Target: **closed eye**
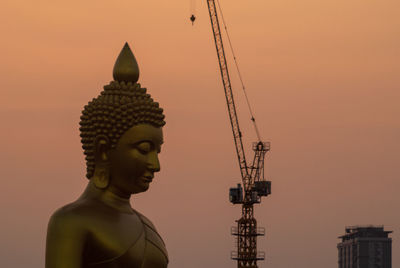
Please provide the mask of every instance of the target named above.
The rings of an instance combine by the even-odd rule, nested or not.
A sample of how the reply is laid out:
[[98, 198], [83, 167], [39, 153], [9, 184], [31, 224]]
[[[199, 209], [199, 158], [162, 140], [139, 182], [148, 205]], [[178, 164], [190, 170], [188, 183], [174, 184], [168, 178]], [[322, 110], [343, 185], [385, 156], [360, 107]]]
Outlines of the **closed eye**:
[[146, 141], [147, 142], [142, 142], [136, 145], [136, 147], [142, 154], [146, 154], [150, 152], [151, 151], [153, 146], [152, 145], [151, 143]]

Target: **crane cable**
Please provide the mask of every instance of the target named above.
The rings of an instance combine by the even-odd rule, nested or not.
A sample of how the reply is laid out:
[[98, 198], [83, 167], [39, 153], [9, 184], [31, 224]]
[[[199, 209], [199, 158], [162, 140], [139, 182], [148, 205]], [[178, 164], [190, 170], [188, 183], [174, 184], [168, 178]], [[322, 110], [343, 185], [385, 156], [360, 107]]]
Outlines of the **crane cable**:
[[216, 0], [221, 16], [222, 20], [225, 30], [229, 43], [229, 44], [234, 60], [238, 74], [242, 87], [246, 100], [249, 111], [251, 116], [251, 120], [255, 129], [257, 137], [259, 142], [261, 142], [261, 139], [256, 122], [251, 108], [243, 81], [238, 65], [235, 54], [233, 48], [228, 31], [226, 25], [222, 11], [220, 4], [218, 0]]
[[194, 0], [190, 0], [190, 12], [194, 15], [195, 15], [196, 9], [196, 1]]

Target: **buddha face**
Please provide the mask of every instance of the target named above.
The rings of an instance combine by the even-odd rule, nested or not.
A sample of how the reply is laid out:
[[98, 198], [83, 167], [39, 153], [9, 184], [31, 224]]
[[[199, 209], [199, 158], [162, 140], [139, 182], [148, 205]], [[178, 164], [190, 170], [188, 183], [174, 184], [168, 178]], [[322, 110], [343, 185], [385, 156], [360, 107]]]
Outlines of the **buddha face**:
[[109, 153], [110, 167], [110, 190], [116, 194], [123, 197], [128, 197], [132, 194], [146, 191], [153, 179], [154, 173], [160, 171], [160, 165], [158, 157], [163, 141], [163, 134], [161, 129], [148, 124], [139, 124], [126, 131], [120, 138], [115, 148]]

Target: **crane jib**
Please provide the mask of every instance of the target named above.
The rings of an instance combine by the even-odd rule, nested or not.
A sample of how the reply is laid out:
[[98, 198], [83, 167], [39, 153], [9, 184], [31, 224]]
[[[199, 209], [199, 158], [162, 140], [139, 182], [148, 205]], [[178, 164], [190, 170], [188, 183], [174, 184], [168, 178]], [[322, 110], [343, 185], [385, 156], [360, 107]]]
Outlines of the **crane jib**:
[[212, 0], [207, 0], [211, 20], [211, 24], [214, 35], [214, 39], [216, 47], [219, 63], [222, 80], [224, 87], [227, 105], [234, 138], [235, 146], [239, 163], [241, 173], [243, 182], [244, 183], [249, 174], [242, 141], [241, 134], [239, 127], [237, 115], [234, 101], [233, 96], [226, 59], [224, 51], [221, 33], [219, 25], [215, 3], [216, 2]]

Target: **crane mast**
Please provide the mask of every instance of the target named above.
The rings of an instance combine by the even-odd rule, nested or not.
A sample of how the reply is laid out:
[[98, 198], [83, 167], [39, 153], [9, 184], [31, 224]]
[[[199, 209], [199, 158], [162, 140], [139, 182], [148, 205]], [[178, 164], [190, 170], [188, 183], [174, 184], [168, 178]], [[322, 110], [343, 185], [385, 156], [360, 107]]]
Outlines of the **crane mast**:
[[265, 259], [265, 253], [257, 251], [257, 236], [265, 234], [265, 228], [257, 228], [257, 222], [254, 216], [254, 211], [253, 204], [261, 202], [261, 196], [266, 196], [270, 194], [271, 190], [271, 181], [264, 181], [264, 160], [265, 154], [270, 148], [270, 143], [260, 141], [253, 143], [253, 151], [255, 152], [252, 164], [248, 166], [243, 148], [242, 135], [239, 126], [228, 69], [216, 7], [214, 0], [207, 0], [208, 7], [215, 44], [217, 53], [221, 76], [224, 88], [233, 135], [244, 189], [242, 189], [240, 184], [235, 188], [230, 188], [230, 201], [234, 204], [242, 204], [242, 217], [237, 221], [237, 226], [231, 228], [231, 234], [236, 237], [236, 242], [237, 250], [231, 252], [231, 258], [237, 261], [238, 268], [257, 268], [257, 261]]

